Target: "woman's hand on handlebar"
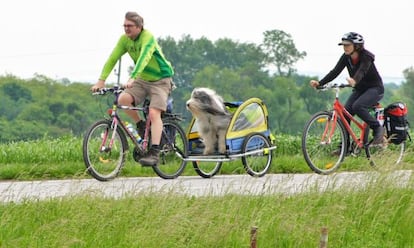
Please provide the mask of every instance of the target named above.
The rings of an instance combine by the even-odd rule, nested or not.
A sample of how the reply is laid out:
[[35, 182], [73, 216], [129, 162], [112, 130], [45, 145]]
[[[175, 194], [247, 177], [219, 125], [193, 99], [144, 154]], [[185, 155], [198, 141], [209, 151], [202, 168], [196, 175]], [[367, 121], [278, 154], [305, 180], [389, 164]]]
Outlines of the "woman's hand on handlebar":
[[91, 87], [91, 91], [94, 92], [96, 92], [103, 88], [104, 88], [105, 84], [105, 81], [100, 79], [96, 84]]
[[348, 78], [346, 79], [348, 83], [351, 87], [354, 87], [356, 83], [354, 79], [352, 78]]
[[310, 86], [316, 88], [318, 85], [319, 87], [319, 81], [315, 80], [310, 80]]

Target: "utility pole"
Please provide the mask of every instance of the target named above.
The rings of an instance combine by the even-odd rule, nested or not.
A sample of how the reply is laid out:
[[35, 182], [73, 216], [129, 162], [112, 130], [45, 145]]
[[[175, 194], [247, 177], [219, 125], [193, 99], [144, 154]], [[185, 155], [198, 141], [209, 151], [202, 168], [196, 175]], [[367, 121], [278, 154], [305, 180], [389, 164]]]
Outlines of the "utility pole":
[[121, 67], [121, 57], [118, 62], [118, 70], [115, 70], [115, 75], [117, 75], [117, 84], [119, 87], [120, 83]]

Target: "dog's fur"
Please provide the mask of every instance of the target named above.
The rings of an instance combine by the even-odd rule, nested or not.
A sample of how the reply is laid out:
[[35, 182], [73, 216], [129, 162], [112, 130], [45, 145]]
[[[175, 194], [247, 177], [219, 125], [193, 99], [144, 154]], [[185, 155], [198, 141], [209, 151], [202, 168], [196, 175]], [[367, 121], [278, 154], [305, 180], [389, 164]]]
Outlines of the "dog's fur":
[[196, 88], [192, 91], [191, 98], [187, 101], [186, 106], [196, 120], [198, 131], [203, 141], [205, 146], [203, 154], [206, 155], [214, 153], [217, 142], [218, 144], [218, 149], [219, 153], [224, 154], [226, 151], [225, 136], [231, 119], [231, 115], [227, 110], [224, 104], [222, 97], [217, 94], [214, 90], [207, 88]]

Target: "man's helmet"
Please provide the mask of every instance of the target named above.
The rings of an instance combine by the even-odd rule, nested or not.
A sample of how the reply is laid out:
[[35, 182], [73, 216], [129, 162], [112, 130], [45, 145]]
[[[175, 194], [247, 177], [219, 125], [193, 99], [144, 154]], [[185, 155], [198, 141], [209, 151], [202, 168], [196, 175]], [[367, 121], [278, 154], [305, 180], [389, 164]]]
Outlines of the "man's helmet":
[[362, 36], [362, 35], [359, 34], [355, 32], [351, 32], [344, 34], [342, 37], [342, 43], [341, 41], [338, 45], [350, 44], [348, 43], [350, 42], [354, 44], [364, 44], [364, 40]]

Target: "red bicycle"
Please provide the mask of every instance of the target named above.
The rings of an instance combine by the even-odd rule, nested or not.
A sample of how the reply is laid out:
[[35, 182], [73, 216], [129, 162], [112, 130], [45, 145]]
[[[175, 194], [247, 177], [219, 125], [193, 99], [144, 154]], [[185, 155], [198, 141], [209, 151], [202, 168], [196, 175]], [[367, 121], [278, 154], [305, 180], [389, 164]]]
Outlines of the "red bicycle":
[[[398, 144], [390, 142], [391, 137], [384, 133], [384, 145], [379, 146], [371, 145], [373, 139], [368, 125], [357, 117], [351, 116], [339, 99], [339, 94], [340, 90], [346, 87], [352, 87], [347, 84], [328, 84], [316, 87], [319, 90], [333, 89], [335, 93], [335, 98], [332, 110], [322, 111], [318, 112], [312, 116], [305, 126], [302, 137], [302, 151], [305, 159], [309, 167], [315, 172], [319, 174], [330, 174], [337, 170], [347, 155], [358, 156], [363, 151], [372, 166], [378, 165], [397, 164], [401, 162], [405, 151], [405, 142]], [[375, 111], [377, 119], [384, 122], [383, 109], [378, 102], [377, 106], [372, 106], [372, 110]], [[346, 119], [350, 120], [349, 124]]]

